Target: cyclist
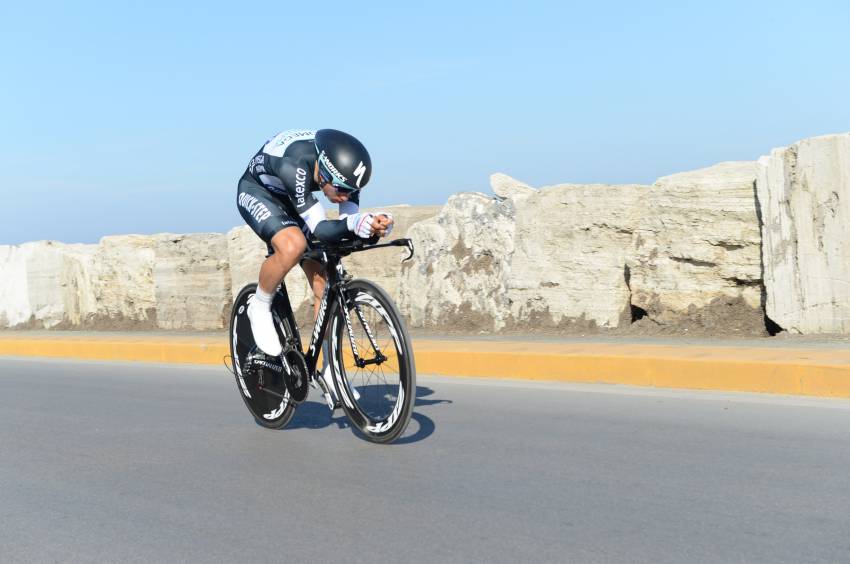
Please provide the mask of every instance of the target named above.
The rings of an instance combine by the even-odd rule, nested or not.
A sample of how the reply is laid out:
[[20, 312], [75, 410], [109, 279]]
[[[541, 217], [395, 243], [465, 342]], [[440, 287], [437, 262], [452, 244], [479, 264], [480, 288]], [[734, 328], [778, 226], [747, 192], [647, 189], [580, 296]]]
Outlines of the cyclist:
[[[286, 130], [269, 139], [254, 156], [238, 183], [237, 204], [241, 216], [252, 229], [269, 246], [269, 255], [260, 267], [258, 288], [247, 312], [256, 344], [266, 355], [279, 356], [282, 351], [270, 310], [273, 294], [286, 275], [299, 262], [315, 295], [314, 319], [328, 278], [320, 263], [301, 258], [307, 249], [310, 236], [323, 242], [335, 242], [353, 234], [361, 238], [390, 235], [394, 222], [390, 213], [363, 213], [359, 211], [359, 195], [370, 179], [372, 166], [368, 150], [354, 137], [337, 129]], [[322, 192], [330, 202], [339, 205], [339, 220], [328, 220], [324, 208], [313, 192]]]

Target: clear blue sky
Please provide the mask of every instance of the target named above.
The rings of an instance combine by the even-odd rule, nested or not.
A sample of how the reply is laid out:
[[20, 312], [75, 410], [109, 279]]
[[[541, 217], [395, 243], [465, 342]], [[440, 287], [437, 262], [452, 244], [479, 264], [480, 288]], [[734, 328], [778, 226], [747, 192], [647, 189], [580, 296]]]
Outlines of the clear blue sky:
[[748, 160], [804, 137], [850, 130], [850, 2], [775, 2], [422, 2], [155, 2], [2, 2], [0, 17], [0, 245], [42, 239], [92, 243], [105, 234], [222, 231], [242, 223], [235, 207], [235, 184], [249, 158], [265, 139], [282, 129], [335, 127], [355, 134], [370, 148], [375, 169], [363, 204], [440, 204], [457, 191], [489, 191], [488, 175], [499, 170], [536, 186], [563, 182], [650, 183], [659, 176], [730, 160]]

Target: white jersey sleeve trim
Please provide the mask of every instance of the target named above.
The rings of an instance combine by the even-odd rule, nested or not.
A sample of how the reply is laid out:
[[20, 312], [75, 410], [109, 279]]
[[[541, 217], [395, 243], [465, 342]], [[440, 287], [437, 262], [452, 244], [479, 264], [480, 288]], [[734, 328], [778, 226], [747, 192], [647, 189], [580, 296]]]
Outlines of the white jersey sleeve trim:
[[264, 145], [263, 152], [276, 157], [282, 157], [288, 147], [294, 142], [304, 140], [311, 140], [315, 138], [315, 131], [309, 130], [290, 129], [281, 132], [272, 138]]
[[339, 203], [339, 219], [345, 219], [347, 216], [355, 214], [359, 212], [359, 205], [353, 202], [349, 201]]
[[302, 213], [300, 215], [308, 227], [311, 233], [315, 231], [316, 226], [322, 221], [326, 220], [327, 218], [325, 210], [321, 203], [317, 202], [312, 206]]

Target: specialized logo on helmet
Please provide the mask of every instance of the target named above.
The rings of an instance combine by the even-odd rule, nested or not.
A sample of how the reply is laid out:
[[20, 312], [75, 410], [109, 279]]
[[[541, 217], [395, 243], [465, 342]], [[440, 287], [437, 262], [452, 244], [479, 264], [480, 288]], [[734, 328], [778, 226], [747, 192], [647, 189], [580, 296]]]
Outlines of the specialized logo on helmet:
[[355, 170], [354, 174], [357, 178], [356, 184], [359, 189], [361, 186], [361, 182], [367, 170], [367, 168], [361, 160], [358, 166]]
[[343, 182], [347, 182], [348, 179], [337, 170], [323, 150], [319, 156], [320, 162], [333, 174], [335, 178]]

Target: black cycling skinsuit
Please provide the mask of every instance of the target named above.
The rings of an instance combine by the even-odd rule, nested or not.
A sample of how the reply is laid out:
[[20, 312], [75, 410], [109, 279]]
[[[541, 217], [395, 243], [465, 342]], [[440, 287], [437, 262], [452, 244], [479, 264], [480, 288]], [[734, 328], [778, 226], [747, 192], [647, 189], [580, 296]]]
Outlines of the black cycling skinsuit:
[[[273, 252], [270, 245], [271, 238], [282, 229], [293, 226], [300, 227], [309, 241], [311, 232], [318, 239], [329, 242], [337, 241], [350, 233], [345, 220], [327, 220], [322, 206], [312, 192], [320, 191], [320, 186], [312, 179], [317, 156], [314, 142], [315, 130], [288, 130], [280, 133], [265, 143], [252, 159], [238, 183], [237, 204], [241, 216], [257, 235], [269, 245], [269, 251]], [[359, 206], [359, 192], [352, 193], [347, 202], [340, 204], [340, 217], [358, 212]]]

